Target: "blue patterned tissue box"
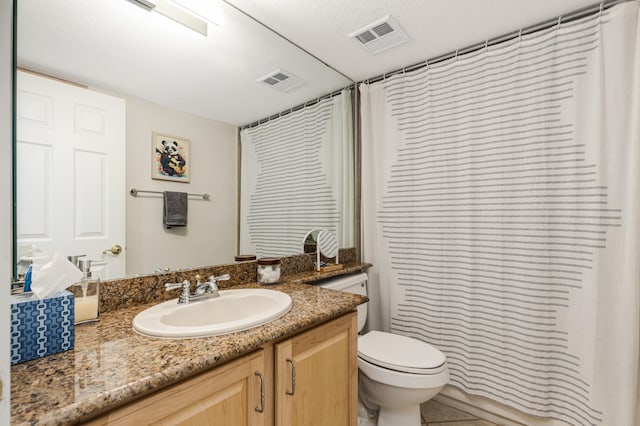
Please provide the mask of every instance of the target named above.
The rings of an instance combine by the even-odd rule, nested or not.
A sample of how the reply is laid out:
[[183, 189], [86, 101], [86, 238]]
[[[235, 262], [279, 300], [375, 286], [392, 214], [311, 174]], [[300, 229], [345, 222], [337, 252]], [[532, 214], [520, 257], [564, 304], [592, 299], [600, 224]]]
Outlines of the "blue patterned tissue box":
[[67, 291], [63, 291], [39, 300], [35, 295], [28, 293], [11, 296], [11, 364], [21, 363], [37, 358], [72, 349], [74, 348], [74, 308], [73, 295]]

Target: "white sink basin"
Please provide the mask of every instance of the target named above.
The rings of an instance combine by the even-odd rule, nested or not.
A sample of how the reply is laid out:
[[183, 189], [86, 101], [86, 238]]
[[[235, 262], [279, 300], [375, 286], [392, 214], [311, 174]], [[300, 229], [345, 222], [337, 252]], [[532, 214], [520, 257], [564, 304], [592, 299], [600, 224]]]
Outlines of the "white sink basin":
[[133, 320], [133, 329], [142, 334], [157, 337], [175, 338], [212, 336], [244, 330], [264, 324], [279, 318], [290, 310], [292, 304], [291, 297], [287, 294], [279, 291], [264, 289], [233, 289], [219, 291], [220, 297], [178, 305], [176, 298], [151, 307], [139, 313]]

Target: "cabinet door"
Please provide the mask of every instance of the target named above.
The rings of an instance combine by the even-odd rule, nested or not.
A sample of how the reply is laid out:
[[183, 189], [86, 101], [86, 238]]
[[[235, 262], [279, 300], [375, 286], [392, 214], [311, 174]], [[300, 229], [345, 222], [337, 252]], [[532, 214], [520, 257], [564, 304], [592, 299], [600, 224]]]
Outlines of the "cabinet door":
[[265, 362], [263, 352], [259, 351], [204, 373], [106, 414], [90, 422], [89, 425], [175, 425], [204, 426], [211, 425], [222, 426], [265, 425], [265, 414], [258, 411], [261, 407], [261, 381], [256, 372], [264, 373]]
[[317, 426], [325, 425], [330, 426], [357, 425], [357, 315], [352, 313], [315, 328], [276, 345], [275, 365], [276, 383], [276, 425]]

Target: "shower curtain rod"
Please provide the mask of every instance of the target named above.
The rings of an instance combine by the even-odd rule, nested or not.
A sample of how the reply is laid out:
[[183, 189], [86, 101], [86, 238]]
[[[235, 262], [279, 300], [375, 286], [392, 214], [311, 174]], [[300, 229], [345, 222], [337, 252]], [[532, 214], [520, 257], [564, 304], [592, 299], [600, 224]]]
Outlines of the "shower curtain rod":
[[242, 126], [239, 128], [242, 130], [249, 128], [255, 127], [291, 113], [316, 104], [322, 100], [326, 99], [330, 99], [342, 93], [343, 90], [350, 90], [355, 88], [355, 84], [350, 84], [350, 85], [313, 99], [278, 113], [270, 116]]
[[397, 74], [404, 73], [420, 69], [432, 64], [444, 61], [456, 57], [460, 55], [469, 53], [528, 34], [546, 29], [565, 23], [577, 20], [597, 12], [601, 12], [615, 5], [626, 2], [639, 0], [605, 0], [605, 1], [582, 8], [564, 15], [551, 19], [514, 31], [489, 39], [483, 42], [474, 44], [415, 64], [404, 67], [358, 82], [357, 84], [368, 84], [380, 81]]

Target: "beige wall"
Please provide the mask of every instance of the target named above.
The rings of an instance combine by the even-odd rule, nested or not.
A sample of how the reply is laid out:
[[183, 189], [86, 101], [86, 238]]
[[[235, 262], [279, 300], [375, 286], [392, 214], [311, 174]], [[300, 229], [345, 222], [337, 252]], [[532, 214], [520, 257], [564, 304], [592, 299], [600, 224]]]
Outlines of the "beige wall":
[[[237, 194], [237, 131], [235, 126], [171, 110], [138, 98], [126, 97], [126, 158], [126, 221], [127, 275], [150, 273], [157, 267], [192, 267], [233, 262], [236, 248]], [[151, 179], [152, 149], [151, 136], [154, 131], [189, 139], [191, 143], [191, 183], [181, 183]], [[183, 191], [193, 193], [210, 193], [211, 202], [189, 198], [187, 227], [165, 230], [162, 223], [162, 211], [163, 205], [161, 196], [133, 197], [127, 193], [133, 187], [143, 190], [168, 191]]]

